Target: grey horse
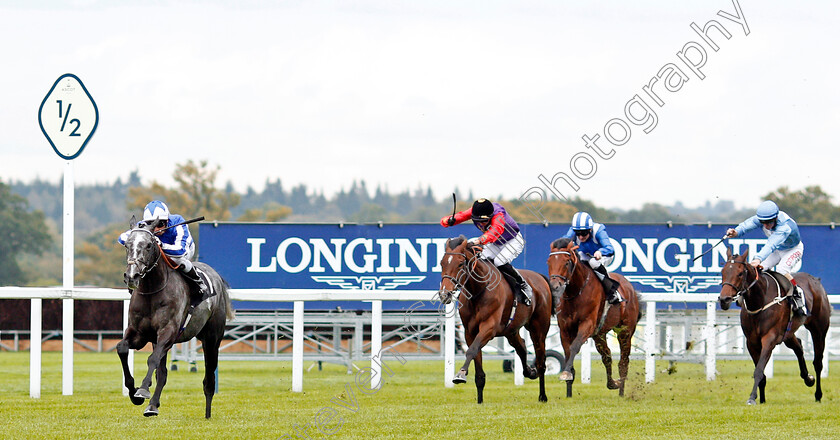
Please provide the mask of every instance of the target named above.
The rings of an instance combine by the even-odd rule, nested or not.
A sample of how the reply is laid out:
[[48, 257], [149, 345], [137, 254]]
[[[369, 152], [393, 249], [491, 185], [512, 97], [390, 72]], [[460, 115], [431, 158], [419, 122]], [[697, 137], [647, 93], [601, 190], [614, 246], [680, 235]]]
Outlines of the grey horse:
[[[159, 414], [160, 396], [167, 379], [166, 357], [169, 351], [175, 343], [188, 341], [195, 337], [201, 341], [205, 362], [205, 373], [203, 387], [206, 400], [205, 417], [210, 419], [212, 399], [215, 391], [219, 349], [224, 334], [226, 321], [235, 318], [228, 291], [229, 285], [216, 271], [206, 264], [198, 262], [194, 265], [207, 275], [208, 286], [215, 294], [199, 303], [188, 317], [190, 305], [190, 285], [172, 265], [161, 249], [159, 240], [146, 226], [139, 224], [131, 230], [125, 243], [127, 269], [123, 277], [131, 294], [127, 327], [123, 338], [116, 347], [122, 364], [126, 387], [130, 392], [129, 397], [134, 405], [142, 405], [146, 399], [151, 399], [143, 416], [155, 416]], [[139, 388], [135, 387], [135, 382], [128, 366], [129, 349], [141, 349], [151, 341], [154, 350], [147, 360], [148, 371]], [[156, 386], [153, 396], [150, 392], [153, 372], [156, 372]]]

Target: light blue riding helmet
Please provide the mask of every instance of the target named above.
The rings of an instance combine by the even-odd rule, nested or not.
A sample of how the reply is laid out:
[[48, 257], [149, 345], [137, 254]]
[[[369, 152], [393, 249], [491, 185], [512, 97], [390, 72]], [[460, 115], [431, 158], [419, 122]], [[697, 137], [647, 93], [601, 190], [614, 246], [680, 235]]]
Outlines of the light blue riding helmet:
[[592, 218], [588, 213], [584, 212], [578, 212], [573, 216], [572, 223], [572, 229], [576, 231], [589, 230], [593, 228], [593, 222]]
[[772, 201], [767, 200], [761, 203], [758, 207], [756, 213], [757, 217], [760, 221], [764, 221], [773, 219], [777, 217], [779, 212], [778, 206]]

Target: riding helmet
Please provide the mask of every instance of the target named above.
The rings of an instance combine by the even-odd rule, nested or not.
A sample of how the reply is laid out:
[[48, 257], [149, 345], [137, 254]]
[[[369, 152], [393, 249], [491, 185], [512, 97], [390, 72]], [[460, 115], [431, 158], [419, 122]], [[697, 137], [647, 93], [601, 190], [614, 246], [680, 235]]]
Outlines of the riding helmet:
[[584, 212], [578, 212], [573, 216], [572, 223], [572, 229], [576, 231], [590, 230], [593, 226], [593, 222], [592, 218], [588, 213]]
[[778, 206], [772, 201], [767, 200], [763, 202], [759, 205], [757, 209], [756, 214], [759, 220], [770, 220], [775, 218], [778, 216], [779, 210]]
[[488, 221], [492, 216], [494, 211], [494, 207], [492, 203], [488, 199], [480, 198], [474, 202], [472, 209], [471, 215], [471, 219], [475, 221]]
[[146, 205], [143, 216], [143, 220], [147, 222], [157, 220], [168, 220], [170, 214], [169, 210], [167, 206], [163, 201], [155, 200]]

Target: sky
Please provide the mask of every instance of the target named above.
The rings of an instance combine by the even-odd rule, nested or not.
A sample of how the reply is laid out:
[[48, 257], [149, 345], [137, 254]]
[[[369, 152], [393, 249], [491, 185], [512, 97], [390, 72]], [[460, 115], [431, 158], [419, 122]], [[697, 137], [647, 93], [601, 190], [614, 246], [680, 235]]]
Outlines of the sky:
[[606, 207], [633, 209], [647, 202], [698, 206], [708, 201], [733, 200], [739, 208], [757, 206], [762, 196], [784, 184], [795, 190], [816, 184], [840, 201], [836, 132], [840, 124], [837, 43], [840, 39], [840, 6], [827, 0], [796, 4], [781, 1], [735, 0], [625, 2], [621, 1], [203, 1], [12, 1], [0, 2], [0, 79], [3, 85], [0, 119], [0, 180], [60, 179], [67, 165], [46, 140], [38, 124], [39, 107], [57, 78], [69, 72], [80, 78], [100, 110], [96, 133], [72, 164], [75, 184], [110, 183], [137, 170], [144, 181], [174, 185], [175, 164], [205, 160], [220, 167], [220, 185], [230, 181], [237, 190], [261, 189], [266, 181], [280, 178], [286, 188], [302, 183], [329, 196], [359, 180], [397, 192], [429, 186], [441, 200], [456, 189], [477, 196], [515, 198], [581, 197]]

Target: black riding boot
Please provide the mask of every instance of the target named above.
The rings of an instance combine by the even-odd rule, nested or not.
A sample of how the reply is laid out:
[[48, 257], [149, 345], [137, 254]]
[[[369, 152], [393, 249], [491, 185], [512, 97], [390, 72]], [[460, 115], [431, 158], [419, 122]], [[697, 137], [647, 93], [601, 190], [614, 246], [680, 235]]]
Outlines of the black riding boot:
[[594, 269], [599, 278], [602, 282], [604, 288], [608, 303], [613, 304], [617, 304], [624, 301], [619, 292], [618, 291], [619, 283], [615, 280], [609, 277], [606, 267], [602, 264], [596, 269]]
[[519, 272], [509, 263], [497, 267], [501, 272], [510, 276], [516, 281], [520, 288], [523, 298], [521, 302], [527, 306], [531, 306], [532, 290], [529, 284], [524, 280]]
[[188, 271], [184, 270], [183, 264], [180, 268], [187, 279], [196, 286], [198, 290], [198, 294], [191, 295], [191, 305], [195, 306], [200, 303], [204, 299], [209, 297], [209, 290], [206, 285], [204, 281], [198, 274], [194, 266]]
[[804, 293], [800, 287], [796, 285], [793, 290], [791, 300], [791, 302], [794, 314], [798, 316], [811, 316], [807, 309], [804, 297]]

